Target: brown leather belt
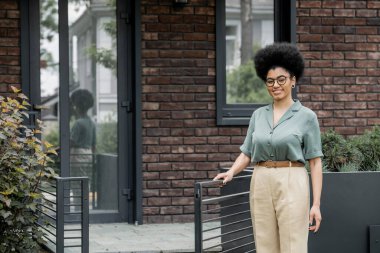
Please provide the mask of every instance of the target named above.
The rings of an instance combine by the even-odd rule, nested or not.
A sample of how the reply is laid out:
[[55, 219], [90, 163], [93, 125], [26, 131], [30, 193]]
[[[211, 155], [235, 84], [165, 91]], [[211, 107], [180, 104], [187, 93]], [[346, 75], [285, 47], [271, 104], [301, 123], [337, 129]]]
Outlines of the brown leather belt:
[[260, 166], [270, 168], [287, 167], [303, 167], [305, 166], [303, 163], [295, 161], [262, 161], [264, 162], [259, 162], [255, 164], [258, 166]]

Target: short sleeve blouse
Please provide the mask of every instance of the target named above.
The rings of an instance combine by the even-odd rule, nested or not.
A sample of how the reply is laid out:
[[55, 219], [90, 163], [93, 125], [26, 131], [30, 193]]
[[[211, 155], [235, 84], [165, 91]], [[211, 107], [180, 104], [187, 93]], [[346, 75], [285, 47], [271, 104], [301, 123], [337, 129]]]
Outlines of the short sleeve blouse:
[[252, 162], [269, 161], [269, 160], [278, 161], [298, 161], [304, 163], [310, 159], [323, 156], [321, 145], [320, 129], [317, 117], [315, 113], [301, 104], [297, 99], [283, 116], [282, 116], [277, 125], [273, 127], [273, 105], [267, 105], [256, 110], [251, 117], [245, 140], [240, 149], [243, 153], [250, 157]]
[[72, 147], [77, 148], [91, 148], [95, 146], [96, 140], [96, 130], [94, 122], [87, 116], [85, 116], [85, 117], [77, 119], [74, 123], [72, 127], [70, 132], [71, 134], [70, 138], [72, 143]]

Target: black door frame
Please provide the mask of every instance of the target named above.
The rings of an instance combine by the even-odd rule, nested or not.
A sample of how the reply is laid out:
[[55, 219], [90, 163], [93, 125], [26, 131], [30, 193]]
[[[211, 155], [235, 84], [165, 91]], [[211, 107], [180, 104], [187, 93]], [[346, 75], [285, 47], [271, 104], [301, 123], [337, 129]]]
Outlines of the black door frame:
[[[91, 214], [91, 222], [125, 222], [142, 224], [142, 150], [141, 145], [142, 141], [141, 126], [141, 64], [140, 5], [140, 1], [130, 1], [118, 0], [117, 5], [117, 24], [118, 28], [117, 49], [118, 64], [117, 68], [118, 90], [118, 153], [119, 212], [108, 214]], [[32, 105], [41, 105], [40, 90], [40, 55], [39, 0], [20, 0], [21, 26], [21, 75], [22, 81], [21, 86], [23, 91], [30, 99]], [[68, 16], [67, 7], [68, 0], [59, 0], [59, 52], [60, 56], [59, 73], [60, 85], [59, 89], [60, 117], [60, 167], [63, 168], [61, 176], [69, 176], [69, 152], [69, 59]]]

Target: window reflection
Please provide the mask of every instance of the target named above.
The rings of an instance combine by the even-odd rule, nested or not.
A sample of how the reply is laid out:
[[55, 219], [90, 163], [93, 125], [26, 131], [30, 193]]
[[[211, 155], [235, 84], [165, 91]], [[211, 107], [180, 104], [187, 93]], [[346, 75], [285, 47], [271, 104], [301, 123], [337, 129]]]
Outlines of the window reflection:
[[[58, 21], [58, 0], [40, 0], [40, 90], [41, 102], [44, 108], [41, 112], [41, 117], [45, 125], [42, 131], [41, 136], [43, 140], [47, 141], [57, 147], [60, 145], [59, 134], [59, 119], [58, 108], [59, 98], [58, 94], [59, 86], [59, 57], [58, 50], [59, 44]], [[59, 157], [51, 157], [55, 160], [55, 164], [50, 165], [59, 173]]]
[[273, 43], [274, 39], [274, 20], [273, 16], [274, 8], [274, 0], [228, 0], [226, 3], [226, 19], [225, 23], [226, 43], [226, 98], [227, 104], [248, 103], [267, 103], [271, 101], [270, 97], [263, 82], [256, 76], [255, 70], [253, 64], [253, 57], [255, 52], [259, 49], [268, 44]]
[[[116, 68], [117, 64], [116, 49], [116, 0], [68, 0], [69, 45], [67, 55], [69, 59], [69, 94], [62, 94], [70, 97], [70, 127], [70, 176], [87, 176], [90, 180], [90, 204], [91, 212], [102, 212], [118, 209], [117, 152], [117, 85]], [[46, 125], [41, 137], [54, 145], [59, 147], [59, 76], [59, 59], [58, 0], [40, 0], [40, 20], [41, 32], [40, 36], [41, 88], [41, 103], [46, 108], [42, 113], [42, 118]], [[59, 160], [56, 166], [59, 170]]]
[[115, 11], [116, 1], [104, 0], [85, 1], [71, 0], [69, 4], [70, 82], [71, 101], [72, 105], [70, 126], [71, 146], [70, 153], [71, 171], [74, 176], [88, 176], [90, 180], [90, 204], [93, 212], [108, 210], [116, 210], [118, 206], [117, 167], [117, 87], [116, 68], [117, 64], [116, 51], [116, 24]]

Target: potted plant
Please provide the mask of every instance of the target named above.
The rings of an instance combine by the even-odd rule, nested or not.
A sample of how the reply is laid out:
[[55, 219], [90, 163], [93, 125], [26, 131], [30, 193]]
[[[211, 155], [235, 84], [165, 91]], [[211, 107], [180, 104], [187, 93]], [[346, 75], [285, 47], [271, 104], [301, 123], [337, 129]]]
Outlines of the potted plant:
[[380, 248], [374, 236], [380, 232], [380, 228], [372, 225], [380, 225], [380, 203], [379, 199], [380, 193], [380, 129], [377, 125], [372, 130], [368, 131], [361, 135], [349, 138], [345, 138], [332, 130], [324, 132], [322, 136], [324, 172], [323, 179], [323, 189], [321, 199], [321, 208], [323, 219], [320, 231], [316, 234], [310, 234], [309, 239], [309, 253], [330, 252], [380, 252]]

